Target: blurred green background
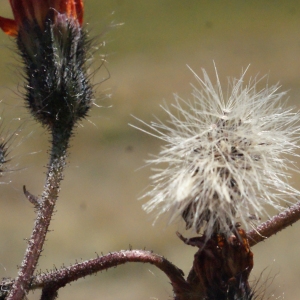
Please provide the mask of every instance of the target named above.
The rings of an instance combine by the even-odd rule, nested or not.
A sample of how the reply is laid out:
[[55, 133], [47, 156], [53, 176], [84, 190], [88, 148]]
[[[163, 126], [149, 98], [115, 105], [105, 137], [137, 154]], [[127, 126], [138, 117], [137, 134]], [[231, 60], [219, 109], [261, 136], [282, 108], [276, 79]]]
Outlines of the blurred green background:
[[[105, 39], [105, 47], [101, 47], [94, 55], [94, 67], [98, 67], [104, 54], [110, 78], [97, 86], [96, 104], [103, 107], [94, 107], [89, 118], [81, 123], [71, 143], [69, 161], [51, 228], [39, 266], [41, 270], [72, 264], [77, 260], [93, 258], [98, 253], [131, 248], [145, 248], [167, 257], [187, 274], [191, 266], [195, 249], [185, 245], [174, 235], [177, 229], [185, 234], [182, 223], [167, 227], [162, 221], [152, 227], [152, 218], [141, 209], [142, 202], [137, 200], [149, 183], [150, 168], [141, 168], [150, 153], [158, 153], [161, 145], [159, 141], [128, 126], [128, 122], [139, 125], [130, 114], [149, 122], [154, 115], [165, 118], [158, 105], [164, 100], [169, 104], [173, 99], [172, 93], [177, 93], [184, 98], [188, 98], [191, 91], [190, 82], [196, 83], [186, 65], [191, 66], [199, 75], [204, 67], [213, 78], [214, 74], [213, 61], [215, 61], [222, 83], [227, 87], [227, 76], [238, 77], [247, 66], [251, 65], [246, 77], [268, 75], [269, 84], [280, 82], [284, 90], [289, 90], [289, 103], [299, 107], [300, 85], [300, 1], [260, 1], [142, 0], [113, 0], [109, 1], [85, 0], [86, 10], [85, 20], [91, 36], [96, 38], [98, 45]], [[10, 167], [13, 171], [2, 178], [0, 206], [0, 271], [0, 277], [15, 276], [26, 246], [24, 239], [29, 237], [35, 216], [32, 205], [23, 196], [22, 187], [25, 183], [29, 191], [37, 195], [41, 194], [46, 168], [49, 136], [45, 130], [32, 121], [21, 99], [22, 87], [21, 68], [11, 39], [0, 32], [0, 71], [3, 126], [3, 132], [12, 132], [21, 125], [22, 129], [12, 148]], [[78, 281], [60, 291], [60, 299], [132, 299], [172, 299], [171, 286], [163, 273], [149, 265], [131, 263]], [[297, 300], [300, 294], [299, 223], [253, 248], [255, 264], [251, 280], [258, 279], [262, 271], [261, 285], [267, 285], [265, 298]], [[0, 14], [9, 18], [12, 14], [7, 0], [2, 0]], [[109, 76], [103, 67], [93, 78], [94, 83], [99, 83]], [[291, 180], [295, 187], [300, 188], [299, 176], [294, 174]], [[111, 23], [124, 25], [108, 30]], [[29, 299], [38, 299], [39, 293], [35, 292]]]

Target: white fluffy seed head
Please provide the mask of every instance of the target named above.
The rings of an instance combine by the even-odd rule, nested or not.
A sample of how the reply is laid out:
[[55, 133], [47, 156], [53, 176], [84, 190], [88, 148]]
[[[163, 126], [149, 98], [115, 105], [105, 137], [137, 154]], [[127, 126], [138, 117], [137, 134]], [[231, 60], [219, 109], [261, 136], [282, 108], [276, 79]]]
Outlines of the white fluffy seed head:
[[155, 174], [151, 177], [153, 184], [150, 191], [144, 195], [152, 199], [142, 206], [148, 212], [156, 211], [158, 216], [168, 212], [171, 222], [181, 217], [185, 220], [187, 229], [192, 228], [197, 232], [202, 231], [208, 238], [214, 233], [230, 234], [234, 230], [236, 222], [241, 222], [246, 228], [250, 221], [267, 214], [265, 207], [269, 206], [280, 210], [282, 201], [293, 202], [300, 193], [287, 183], [288, 173], [294, 166], [288, 156], [297, 156], [295, 152], [299, 138], [299, 114], [285, 108], [282, 99], [285, 93], [279, 92], [277, 85], [257, 90], [257, 79], [251, 80], [245, 84], [243, 74], [240, 79], [230, 80], [227, 96], [223, 95], [217, 73], [217, 82], [214, 86], [204, 69], [202, 79], [194, 74], [199, 86], [193, 86], [193, 101], [185, 101], [176, 95], [172, 111], [166, 106], [163, 107], [169, 118], [167, 123], [159, 121], [146, 124], [151, 130], [142, 130], [167, 142], [158, 156], [148, 161], [151, 165], [155, 165]]

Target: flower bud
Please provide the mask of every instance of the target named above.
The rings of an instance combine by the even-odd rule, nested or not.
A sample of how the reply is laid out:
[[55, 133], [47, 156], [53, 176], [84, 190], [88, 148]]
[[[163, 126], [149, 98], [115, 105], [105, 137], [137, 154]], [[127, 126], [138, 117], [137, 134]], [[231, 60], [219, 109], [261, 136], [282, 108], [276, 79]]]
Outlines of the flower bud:
[[86, 72], [85, 64], [86, 56], [90, 44], [87, 38], [86, 32], [82, 29], [83, 7], [82, 0], [10, 0], [15, 20], [0, 18], [0, 26], [6, 33], [16, 37], [18, 49], [25, 65], [25, 77], [27, 81], [25, 85], [27, 105], [34, 117], [44, 125], [50, 128], [55, 127], [67, 128], [71, 130], [75, 122], [85, 117], [92, 104], [92, 90]]

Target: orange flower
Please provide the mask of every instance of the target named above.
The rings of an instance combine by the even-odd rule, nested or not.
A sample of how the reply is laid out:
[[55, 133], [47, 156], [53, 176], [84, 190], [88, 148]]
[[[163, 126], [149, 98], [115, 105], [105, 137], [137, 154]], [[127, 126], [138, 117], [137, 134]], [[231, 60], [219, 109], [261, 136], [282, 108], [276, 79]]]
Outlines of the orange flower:
[[72, 18], [78, 21], [80, 25], [82, 25], [83, 19], [83, 0], [10, 0], [10, 2], [14, 16], [14, 20], [0, 17], [0, 28], [7, 34], [13, 36], [17, 36], [19, 28], [23, 25], [24, 22], [36, 22], [42, 28], [44, 27], [44, 23], [48, 14], [51, 9], [61, 14], [65, 14], [68, 18]]

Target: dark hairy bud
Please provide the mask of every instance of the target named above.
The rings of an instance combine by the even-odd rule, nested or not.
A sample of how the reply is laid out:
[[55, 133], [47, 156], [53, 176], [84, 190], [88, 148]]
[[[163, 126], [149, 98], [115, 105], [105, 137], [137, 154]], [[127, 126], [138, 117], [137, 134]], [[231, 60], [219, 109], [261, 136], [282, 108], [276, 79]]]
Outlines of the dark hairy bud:
[[27, 105], [34, 117], [44, 125], [51, 128], [53, 127], [72, 128], [75, 123], [86, 116], [88, 111], [92, 104], [92, 89], [87, 77], [85, 65], [86, 55], [90, 45], [86, 33], [82, 28], [77, 21], [71, 18], [68, 19], [66, 15], [50, 10], [45, 22], [45, 28], [41, 28], [37, 22], [29, 22], [24, 24], [20, 30], [16, 40], [25, 65], [26, 82], [25, 84]]
[[50, 129], [56, 128], [60, 132], [64, 131], [71, 132], [74, 125], [77, 121], [85, 117], [92, 104], [92, 89], [87, 75], [85, 63], [86, 55], [90, 48], [90, 42], [87, 37], [86, 31], [82, 28], [84, 8], [83, 0], [53, 0], [45, 1], [23, 0], [10, 0], [14, 19], [0, 18], [0, 28], [7, 34], [16, 38], [17, 46], [24, 63], [25, 77], [25, 96], [26, 104], [34, 118]]

